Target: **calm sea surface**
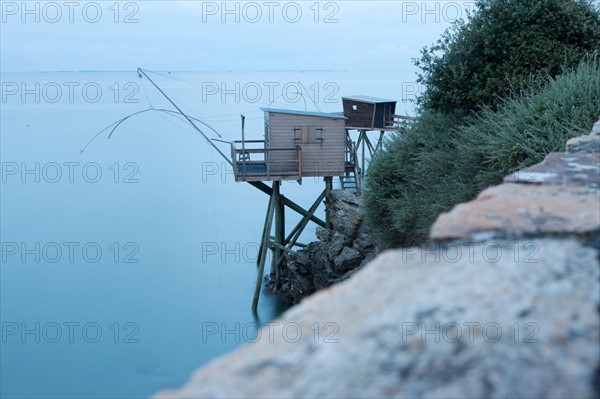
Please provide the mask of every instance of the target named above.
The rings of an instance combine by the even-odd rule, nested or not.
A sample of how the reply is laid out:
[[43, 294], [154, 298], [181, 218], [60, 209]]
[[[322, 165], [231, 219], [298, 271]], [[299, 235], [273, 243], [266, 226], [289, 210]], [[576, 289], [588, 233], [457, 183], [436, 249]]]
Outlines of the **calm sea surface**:
[[[284, 306], [266, 295], [261, 296], [258, 322], [249, 311], [256, 277], [255, 260], [268, 197], [249, 185], [235, 182], [227, 164], [200, 135], [175, 116], [158, 112], [145, 112], [124, 121], [107, 140], [110, 129], [90, 140], [107, 126], [128, 115], [151, 107], [174, 109], [149, 82], [133, 72], [2, 73], [1, 134], [2, 181], [1, 190], [1, 222], [0, 317], [2, 323], [0, 393], [3, 398], [109, 398], [146, 397], [162, 389], [183, 384], [194, 369], [252, 339], [256, 323], [267, 323], [284, 311]], [[400, 102], [415, 93], [414, 77], [404, 72], [302, 72], [196, 73], [148, 74], [188, 113], [211, 125], [227, 141], [241, 138], [240, 113], [246, 116], [246, 138], [262, 139], [263, 118], [260, 106], [341, 112], [341, 95], [363, 94], [399, 100], [397, 113], [411, 112], [412, 104]], [[292, 182], [282, 184], [283, 193], [307, 209], [323, 188], [322, 181], [306, 178], [301, 186]], [[299, 216], [287, 210], [286, 221], [288, 231], [298, 222]], [[300, 241], [314, 240], [314, 225], [309, 225]], [[219, 138], [210, 129], [198, 124], [212, 138]], [[216, 142], [228, 156], [229, 145]]]

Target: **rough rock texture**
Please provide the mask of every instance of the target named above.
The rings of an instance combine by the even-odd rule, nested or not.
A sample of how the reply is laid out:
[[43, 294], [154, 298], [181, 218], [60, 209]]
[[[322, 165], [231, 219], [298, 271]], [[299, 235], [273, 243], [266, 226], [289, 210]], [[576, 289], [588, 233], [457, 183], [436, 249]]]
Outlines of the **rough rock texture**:
[[332, 230], [340, 233], [345, 236], [350, 238], [355, 236], [362, 223], [364, 216], [362, 208], [360, 207], [361, 203], [360, 198], [353, 193], [343, 190], [333, 190], [325, 197], [325, 206], [329, 209]]
[[[572, 240], [542, 240], [494, 243], [502, 255], [493, 255], [482, 246], [455, 245], [436, 261], [433, 252], [414, 248], [385, 252], [347, 282], [315, 294], [287, 312], [268, 329], [264, 329], [259, 341], [214, 361], [196, 373], [184, 388], [160, 394], [160, 398], [241, 397], [253, 398], [354, 397], [452, 398], [467, 397], [540, 398], [544, 397], [589, 398], [596, 396], [593, 386], [599, 355], [599, 268], [597, 251]], [[489, 256], [498, 258], [493, 264]]]
[[551, 153], [540, 163], [514, 173], [504, 178], [504, 182], [511, 182], [529, 184], [540, 184], [549, 185], [586, 187], [599, 188], [600, 176], [600, 153], [594, 153], [580, 152], [578, 153]]
[[347, 279], [369, 261], [374, 258], [377, 252], [375, 240], [363, 223], [364, 217], [359, 198], [352, 193], [342, 190], [332, 190], [325, 199], [325, 205], [330, 212], [331, 230], [317, 228], [317, 238], [321, 241], [311, 243], [305, 248], [300, 250], [293, 254], [286, 254], [286, 264], [282, 270], [282, 289], [277, 290], [273, 281], [269, 281], [266, 285], [266, 290], [284, 297], [291, 303], [297, 303], [303, 298], [331, 285]]
[[600, 132], [599, 135], [591, 135], [573, 138], [568, 141], [566, 145], [567, 152], [600, 152]]
[[591, 135], [600, 135], [600, 118], [594, 125], [592, 130]]
[[599, 237], [600, 231], [600, 195], [598, 191], [592, 191], [584, 187], [569, 187], [517, 184], [508, 183], [484, 190], [474, 201], [457, 205], [451, 212], [441, 215], [431, 229], [431, 238], [435, 240], [445, 240], [468, 239], [478, 240], [500, 238], [518, 238], [545, 235], [561, 235], [572, 234], [585, 238]]
[[[538, 172], [555, 174], [534, 180], [510, 176], [505, 184], [485, 190], [476, 200], [458, 206], [439, 218], [433, 230], [435, 241], [421, 248], [407, 248], [384, 252], [348, 280], [313, 295], [264, 328], [258, 341], [212, 362], [197, 372], [184, 388], [158, 394], [162, 398], [234, 397], [359, 397], [442, 398], [483, 397], [508, 398], [600, 398], [600, 263], [598, 182], [593, 182], [593, 158], [576, 157], [574, 162], [564, 155], [554, 155], [536, 167]], [[332, 263], [341, 267], [371, 245], [358, 235], [350, 241], [329, 232], [321, 232], [337, 250]], [[586, 172], [585, 178], [573, 172], [573, 166]], [[570, 146], [578, 155], [588, 147]], [[318, 256], [331, 259], [321, 251]]]
[[574, 235], [583, 239], [598, 240], [600, 232], [600, 152], [589, 152], [591, 146], [582, 144], [597, 136], [581, 136], [575, 145], [571, 140], [570, 153], [550, 153], [541, 163], [511, 174], [503, 179], [507, 183], [484, 190], [475, 200], [457, 206], [449, 212], [438, 217], [431, 230], [431, 239], [439, 241], [447, 241], [460, 239], [479, 240], [498, 238], [518, 238], [538, 236], [559, 236]]

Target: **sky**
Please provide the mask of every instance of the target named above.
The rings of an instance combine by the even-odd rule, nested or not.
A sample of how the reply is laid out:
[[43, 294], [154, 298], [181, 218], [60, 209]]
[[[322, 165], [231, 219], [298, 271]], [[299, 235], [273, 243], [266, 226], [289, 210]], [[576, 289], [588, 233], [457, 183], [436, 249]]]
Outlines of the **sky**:
[[139, 66], [152, 70], [171, 71], [256, 71], [315, 70], [388, 71], [414, 69], [411, 59], [418, 56], [422, 48], [435, 42], [444, 30], [475, 7], [472, 1], [195, 1], [1, 1], [0, 72], [74, 71], [115, 71], [134, 70]]

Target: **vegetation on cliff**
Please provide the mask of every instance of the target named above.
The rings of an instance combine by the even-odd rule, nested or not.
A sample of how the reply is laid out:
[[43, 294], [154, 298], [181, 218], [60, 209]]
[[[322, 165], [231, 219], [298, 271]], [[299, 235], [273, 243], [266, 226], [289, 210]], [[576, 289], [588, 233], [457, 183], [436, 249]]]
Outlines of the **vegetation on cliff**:
[[600, 113], [600, 10], [589, 2], [576, 0], [479, 0], [477, 11], [465, 22], [454, 25], [433, 48], [424, 50], [421, 59], [415, 61], [422, 71], [420, 79], [427, 89], [419, 100], [420, 114], [414, 127], [404, 130], [386, 143], [385, 150], [372, 161], [367, 178], [368, 192], [366, 196], [367, 220], [384, 246], [414, 245], [426, 240], [431, 225], [439, 214], [448, 210], [458, 203], [470, 200], [484, 188], [498, 183], [509, 173], [541, 161], [547, 153], [561, 150], [569, 138], [587, 133]]
[[423, 48], [421, 58], [414, 61], [420, 70], [417, 81], [425, 86], [426, 90], [418, 101], [425, 109], [457, 115], [465, 115], [482, 107], [495, 108], [503, 98], [513, 92], [518, 92], [530, 82], [532, 77], [544, 80], [559, 75], [563, 69], [576, 66], [583, 55], [600, 48], [600, 11], [590, 0], [478, 0], [476, 12], [465, 21], [460, 20], [441, 37], [433, 46]]

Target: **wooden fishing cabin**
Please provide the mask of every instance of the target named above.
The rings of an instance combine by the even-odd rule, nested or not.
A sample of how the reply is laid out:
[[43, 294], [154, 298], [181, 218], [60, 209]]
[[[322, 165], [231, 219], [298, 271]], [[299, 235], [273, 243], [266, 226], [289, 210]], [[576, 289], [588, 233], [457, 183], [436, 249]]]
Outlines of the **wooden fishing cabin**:
[[[358, 136], [355, 141], [355, 148], [361, 152], [360, 160], [356, 163], [360, 163], [360, 171], [366, 172], [366, 158], [372, 159], [378, 151], [382, 149], [383, 143], [384, 133], [388, 131], [398, 131], [402, 128], [410, 125], [414, 120], [414, 118], [395, 114], [397, 101], [364, 95], [353, 95], [351, 96], [342, 97], [343, 109], [343, 114], [346, 118], [347, 141], [353, 142], [349, 131], [358, 131]], [[346, 188], [348, 181], [351, 189], [357, 186], [356, 181], [356, 177], [349, 173], [346, 177], [341, 179], [342, 188]], [[368, 135], [368, 131], [379, 131], [379, 135], [374, 145]]]
[[[259, 268], [252, 307], [256, 312], [268, 249], [273, 251], [270, 274], [277, 287], [281, 287], [281, 268], [286, 259], [285, 254], [292, 251], [294, 246], [304, 246], [297, 241], [310, 220], [326, 228], [331, 228], [330, 215], [326, 208], [324, 223], [314, 215], [333, 185], [333, 177], [339, 177], [342, 188], [351, 190], [360, 196], [362, 173], [364, 169], [365, 145], [372, 155], [381, 147], [383, 132], [391, 130], [398, 130], [403, 117], [395, 115], [396, 102], [367, 96], [343, 97], [344, 113], [329, 113], [266, 108], [260, 108], [264, 113], [264, 140], [246, 140], [242, 121], [242, 140], [231, 142], [231, 158], [235, 180], [263, 186], [265, 182], [272, 181], [271, 189], [267, 186], [260, 188], [270, 194], [257, 263]], [[281, 193], [281, 182], [286, 181], [297, 181], [301, 183], [303, 177], [323, 177], [325, 188], [307, 211], [297, 206], [293, 209], [302, 214], [302, 218], [290, 232], [286, 234], [285, 223], [285, 206], [291, 203]], [[368, 130], [379, 130], [381, 134], [377, 146], [373, 148], [367, 134]], [[349, 130], [359, 130], [359, 137], [356, 143], [351, 139]], [[362, 169], [359, 167], [358, 148], [362, 144]]]
[[353, 130], [385, 130], [396, 127], [395, 123], [398, 116], [395, 115], [396, 105], [396, 101], [364, 95], [356, 95], [354, 96], [342, 97], [343, 109], [343, 114], [347, 119], [346, 128]]
[[231, 151], [235, 179], [239, 182], [296, 180], [300, 182], [303, 177], [330, 177], [344, 175], [346, 168], [345, 154], [346, 150], [345, 117], [339, 114], [266, 108], [261, 108], [264, 113], [264, 140], [243, 140], [232, 142]]

